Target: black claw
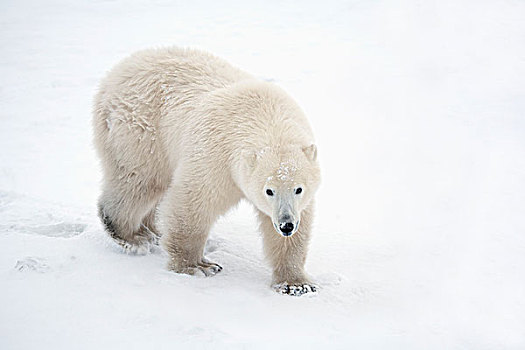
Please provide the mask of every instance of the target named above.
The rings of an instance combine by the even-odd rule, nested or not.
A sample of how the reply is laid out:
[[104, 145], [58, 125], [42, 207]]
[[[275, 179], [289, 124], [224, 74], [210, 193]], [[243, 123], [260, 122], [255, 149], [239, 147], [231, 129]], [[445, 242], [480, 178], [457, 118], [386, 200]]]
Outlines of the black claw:
[[277, 292], [281, 294], [287, 294], [285, 295], [295, 296], [299, 297], [305, 294], [317, 292], [318, 288], [316, 286], [307, 284], [299, 285], [291, 285], [283, 283], [284, 284], [275, 285], [274, 287]]

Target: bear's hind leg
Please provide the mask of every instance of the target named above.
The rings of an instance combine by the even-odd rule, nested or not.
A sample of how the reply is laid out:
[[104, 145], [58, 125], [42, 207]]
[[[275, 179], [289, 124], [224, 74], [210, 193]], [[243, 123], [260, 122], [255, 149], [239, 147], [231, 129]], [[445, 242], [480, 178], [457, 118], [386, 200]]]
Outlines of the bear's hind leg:
[[101, 220], [104, 225], [106, 230], [113, 240], [123, 248], [126, 253], [140, 254], [144, 254], [150, 251], [151, 247], [158, 242], [158, 235], [155, 231], [154, 224], [155, 207], [158, 202], [160, 194], [145, 188], [129, 192], [121, 191], [117, 191], [118, 187], [113, 187], [107, 186], [112, 190], [105, 190], [100, 198], [98, 207]]
[[158, 202], [153, 206], [153, 209], [146, 215], [142, 221], [141, 226], [141, 228], [145, 230], [152, 238], [152, 242], [156, 245], [160, 244], [159, 243], [160, 238], [160, 234], [155, 221]]

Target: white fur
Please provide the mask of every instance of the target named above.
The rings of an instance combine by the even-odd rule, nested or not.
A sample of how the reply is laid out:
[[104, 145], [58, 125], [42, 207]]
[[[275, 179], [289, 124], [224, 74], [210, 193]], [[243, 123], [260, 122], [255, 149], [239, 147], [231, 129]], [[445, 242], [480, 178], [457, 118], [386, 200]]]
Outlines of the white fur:
[[[102, 82], [95, 100], [94, 118], [95, 144], [101, 160], [104, 178], [103, 191], [99, 203], [100, 215], [112, 237], [125, 247], [148, 245], [161, 235], [163, 244], [170, 256], [169, 269], [183, 273], [212, 275], [220, 271], [220, 266], [203, 258], [203, 250], [211, 224], [242, 198], [247, 198], [258, 210], [267, 255], [274, 268], [274, 283], [302, 286], [309, 284], [303, 269], [310, 232], [314, 195], [320, 179], [316, 150], [311, 129], [301, 110], [285, 92], [273, 84], [260, 81], [214, 56], [197, 50], [166, 48], [138, 52], [119, 63]], [[284, 237], [277, 232], [283, 216], [295, 224], [292, 236]], [[270, 198], [265, 191], [270, 188], [276, 194]], [[155, 214], [158, 209], [160, 224], [156, 225]], [[299, 185], [303, 191], [300, 195], [294, 193]]]

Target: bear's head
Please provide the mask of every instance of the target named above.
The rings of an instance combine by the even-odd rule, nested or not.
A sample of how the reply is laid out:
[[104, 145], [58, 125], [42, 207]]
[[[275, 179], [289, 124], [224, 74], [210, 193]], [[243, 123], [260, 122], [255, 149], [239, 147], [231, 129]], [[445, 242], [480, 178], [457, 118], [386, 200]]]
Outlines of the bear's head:
[[243, 151], [239, 180], [245, 196], [262, 212], [270, 217], [276, 232], [286, 237], [293, 235], [298, 230], [301, 219], [301, 213], [311, 202], [320, 182], [320, 171], [317, 160], [317, 147], [313, 144], [308, 146], [290, 146], [274, 148], [269, 147], [256, 151]]

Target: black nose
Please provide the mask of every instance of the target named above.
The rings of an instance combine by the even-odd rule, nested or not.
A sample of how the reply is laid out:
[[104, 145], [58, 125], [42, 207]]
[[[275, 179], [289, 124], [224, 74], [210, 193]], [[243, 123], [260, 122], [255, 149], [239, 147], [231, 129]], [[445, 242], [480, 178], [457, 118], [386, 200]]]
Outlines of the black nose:
[[290, 222], [280, 223], [279, 227], [281, 231], [285, 236], [289, 236], [294, 229], [294, 224]]

